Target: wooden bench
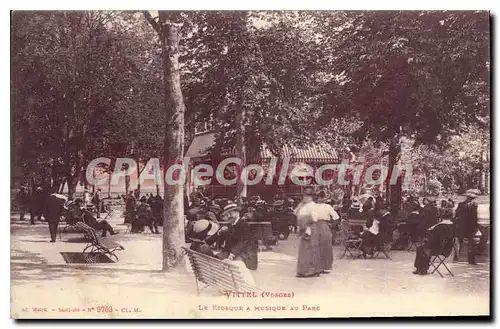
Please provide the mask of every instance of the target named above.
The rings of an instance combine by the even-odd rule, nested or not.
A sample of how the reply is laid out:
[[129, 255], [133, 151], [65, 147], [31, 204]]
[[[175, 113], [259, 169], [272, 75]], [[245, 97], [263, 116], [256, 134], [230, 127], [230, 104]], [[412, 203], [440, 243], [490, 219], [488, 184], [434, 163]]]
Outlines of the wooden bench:
[[105, 254], [114, 257], [118, 262], [118, 258], [115, 252], [126, 249], [121, 245], [109, 238], [103, 237], [99, 238], [95, 229], [82, 222], [77, 222], [74, 226], [82, 230], [84, 233], [88, 240], [86, 247], [83, 249], [83, 253], [88, 252], [93, 253]]
[[[201, 290], [208, 286], [212, 286], [220, 291], [224, 293], [231, 292], [260, 292], [264, 291], [244, 281], [244, 277], [237, 266], [229, 262], [220, 260], [197, 252], [184, 247], [181, 248], [187, 253], [187, 255], [194, 273], [197, 287], [197, 293], [199, 294]], [[200, 289], [199, 282], [204, 283], [206, 286]]]

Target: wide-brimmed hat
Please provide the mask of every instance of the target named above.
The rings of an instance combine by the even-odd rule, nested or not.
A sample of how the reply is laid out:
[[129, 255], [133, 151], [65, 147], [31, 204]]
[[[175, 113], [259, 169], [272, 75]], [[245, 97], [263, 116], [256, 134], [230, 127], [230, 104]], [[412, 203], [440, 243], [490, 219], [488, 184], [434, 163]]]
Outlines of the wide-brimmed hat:
[[221, 215], [222, 216], [223, 216], [227, 213], [235, 211], [241, 211], [241, 209], [237, 204], [233, 203], [230, 203], [225, 206]]
[[275, 200], [272, 205], [273, 207], [277, 207], [282, 206], [286, 203], [285, 202], [284, 200]]
[[204, 236], [211, 236], [215, 234], [216, 234], [220, 227], [217, 223], [204, 219], [203, 219], [196, 221], [193, 226], [193, 232], [196, 234], [200, 234], [206, 231], [206, 235]]
[[481, 193], [476, 189], [470, 189], [466, 191], [463, 195], [471, 198], [476, 198]]

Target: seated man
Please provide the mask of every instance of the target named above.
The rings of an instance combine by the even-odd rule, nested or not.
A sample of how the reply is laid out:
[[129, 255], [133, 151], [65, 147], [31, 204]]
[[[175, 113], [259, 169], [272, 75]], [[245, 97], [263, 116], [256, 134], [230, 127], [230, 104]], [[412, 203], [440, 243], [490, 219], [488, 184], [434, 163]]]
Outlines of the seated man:
[[379, 245], [380, 221], [376, 218], [368, 218], [366, 223], [366, 227], [361, 235], [362, 241], [363, 239], [362, 246], [363, 256], [366, 257], [366, 254], [373, 256], [375, 247]]
[[256, 270], [258, 265], [257, 247], [257, 243], [252, 235], [248, 224], [244, 218], [240, 217], [240, 208], [235, 204], [228, 204], [224, 209], [222, 216], [223, 221], [227, 221], [231, 223], [229, 226], [223, 229], [226, 242], [221, 253], [220, 253], [215, 256], [220, 259], [238, 260], [242, 260], [248, 269], [252, 270]]
[[96, 230], [102, 230], [102, 237], [106, 237], [107, 233], [114, 235], [120, 233], [114, 230], [110, 224], [105, 220], [98, 221], [89, 211], [85, 209], [82, 199], [76, 199], [68, 213], [71, 219], [70, 221], [74, 223], [81, 221], [88, 225]]
[[448, 219], [444, 219], [443, 221], [427, 229], [427, 235], [423, 245], [417, 247], [416, 256], [414, 264], [416, 269], [412, 274], [424, 275], [428, 274], [428, 269], [430, 265], [430, 260], [432, 255], [440, 254], [444, 248], [450, 247], [450, 252], [453, 245], [454, 232], [453, 231], [453, 222]]

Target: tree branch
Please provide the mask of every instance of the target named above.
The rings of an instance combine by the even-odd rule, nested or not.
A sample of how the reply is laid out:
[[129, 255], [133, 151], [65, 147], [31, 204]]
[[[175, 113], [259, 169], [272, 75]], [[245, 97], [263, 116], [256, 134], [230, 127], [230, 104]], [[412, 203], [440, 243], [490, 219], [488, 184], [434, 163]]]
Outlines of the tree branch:
[[154, 29], [159, 35], [161, 38], [162, 36], [162, 29], [160, 24], [154, 20], [154, 19], [150, 13], [146, 9], [145, 11], [144, 9], [143, 14], [146, 19]]

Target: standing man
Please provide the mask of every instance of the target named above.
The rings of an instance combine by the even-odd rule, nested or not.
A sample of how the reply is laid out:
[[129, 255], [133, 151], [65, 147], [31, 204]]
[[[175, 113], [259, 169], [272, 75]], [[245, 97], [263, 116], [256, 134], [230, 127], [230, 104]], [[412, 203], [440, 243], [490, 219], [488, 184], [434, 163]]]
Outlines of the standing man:
[[93, 204], [96, 210], [96, 217], [99, 218], [100, 218], [100, 214], [102, 210], [102, 204], [103, 202], [101, 198], [101, 189], [99, 188], [94, 194], [92, 201]]
[[44, 214], [49, 226], [49, 230], [51, 238], [50, 242], [56, 242], [57, 230], [61, 215], [63, 214], [67, 200], [65, 196], [59, 194], [53, 193], [48, 196], [46, 200], [46, 210]]
[[24, 221], [24, 217], [26, 212], [29, 211], [29, 197], [26, 186], [21, 186], [20, 190], [17, 196], [17, 204], [19, 208], [20, 212], [20, 221]]
[[125, 197], [125, 209], [124, 220], [124, 224], [128, 223], [132, 223], [135, 217], [136, 211], [137, 201], [132, 191], [129, 191], [128, 196]]
[[[465, 194], [466, 200], [459, 203], [455, 215], [456, 234], [459, 246], [459, 250], [461, 250], [465, 237], [468, 242], [468, 263], [472, 265], [476, 265], [475, 256], [475, 246], [474, 239], [478, 226], [477, 204], [473, 201], [478, 195], [475, 190], [467, 190]], [[457, 260], [457, 253], [455, 252], [454, 260]]]
[[36, 216], [38, 221], [42, 221], [41, 220], [44, 204], [44, 198], [43, 191], [42, 187], [37, 187], [35, 191], [32, 196], [30, 203], [30, 221], [31, 225], [35, 225], [35, 218]]

